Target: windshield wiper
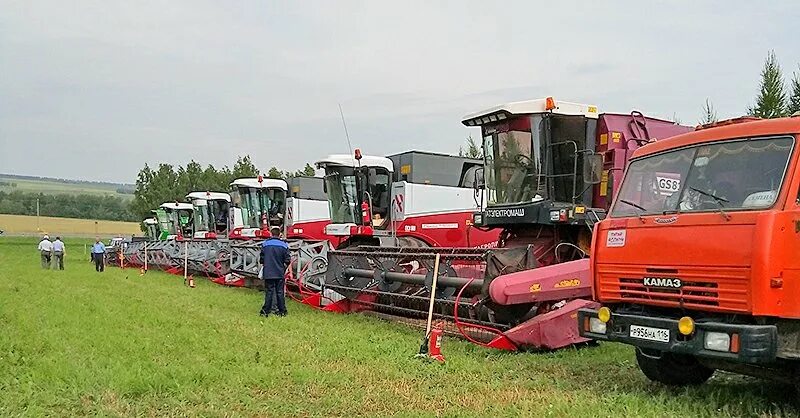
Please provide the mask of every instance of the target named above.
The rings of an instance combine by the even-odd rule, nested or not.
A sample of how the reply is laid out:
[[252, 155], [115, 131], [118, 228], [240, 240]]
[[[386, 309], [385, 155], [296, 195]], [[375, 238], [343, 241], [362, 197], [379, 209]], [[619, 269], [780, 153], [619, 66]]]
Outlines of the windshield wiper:
[[624, 199], [619, 199], [618, 201], [626, 204], [636, 208], [644, 212], [648, 210], [646, 208], [642, 206]]
[[718, 206], [719, 213], [721, 214], [726, 221], [730, 220], [730, 216], [725, 212], [723, 202], [728, 203], [730, 201], [722, 197], [717, 196], [710, 192], [701, 190], [690, 186], [689, 189], [708, 197], [712, 198]]
[[642, 215], [642, 212], [646, 212], [647, 210], [646, 208], [640, 205], [630, 201], [623, 199], [618, 199], [618, 201], [624, 203], [633, 207], [640, 210], [640, 211], [641, 212], [637, 213], [637, 216], [642, 223], [646, 222], [645, 221]]

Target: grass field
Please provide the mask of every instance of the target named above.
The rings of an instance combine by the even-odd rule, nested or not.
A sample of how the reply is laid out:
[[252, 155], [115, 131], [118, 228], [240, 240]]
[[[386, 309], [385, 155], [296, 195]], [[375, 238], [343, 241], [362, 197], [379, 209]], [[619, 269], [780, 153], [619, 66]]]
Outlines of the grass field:
[[103, 274], [95, 273], [80, 250], [85, 240], [68, 240], [67, 271], [40, 271], [35, 239], [0, 237], [0, 416], [148, 415], [155, 416], [563, 416], [575, 417], [690, 416], [797, 416], [794, 391], [786, 386], [720, 372], [705, 386], [675, 390], [648, 382], [637, 369], [630, 347], [613, 344], [541, 354], [514, 354], [491, 351], [448, 338], [443, 342], [447, 364], [428, 363], [412, 358], [421, 340], [419, 331], [360, 315], [327, 314], [290, 302], [288, 317], [263, 319], [256, 315], [263, 297], [253, 290], [223, 288], [201, 280], [194, 290], [184, 287], [180, 278], [153, 271], [140, 278], [137, 270], [110, 268]]
[[96, 235], [103, 237], [121, 235], [142, 234], [139, 224], [132, 222], [107, 221], [103, 220], [96, 221], [92, 220], [49, 217], [40, 217], [38, 221], [36, 216], [13, 215], [0, 214], [0, 230], [4, 230], [7, 235], [38, 235], [46, 232], [51, 235], [92, 237]]
[[[10, 192], [15, 191], [50, 194], [69, 194], [110, 195], [116, 196], [125, 199], [132, 199], [134, 195], [117, 193], [115, 189], [121, 185], [94, 183], [70, 183], [54, 181], [46, 179], [24, 179], [0, 175], [0, 191]], [[4, 185], [4, 183], [12, 184], [16, 184], [16, 187]]]

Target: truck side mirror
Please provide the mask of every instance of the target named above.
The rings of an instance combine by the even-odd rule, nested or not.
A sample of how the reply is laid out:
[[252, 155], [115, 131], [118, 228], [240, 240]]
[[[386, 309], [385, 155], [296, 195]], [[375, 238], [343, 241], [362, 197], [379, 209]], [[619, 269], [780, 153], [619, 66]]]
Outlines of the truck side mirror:
[[474, 180], [473, 187], [478, 190], [485, 189], [484, 167], [480, 167], [475, 170], [474, 175], [475, 176]]
[[603, 162], [603, 154], [588, 154], [584, 156], [583, 173], [583, 181], [587, 184], [599, 184], [602, 178]]

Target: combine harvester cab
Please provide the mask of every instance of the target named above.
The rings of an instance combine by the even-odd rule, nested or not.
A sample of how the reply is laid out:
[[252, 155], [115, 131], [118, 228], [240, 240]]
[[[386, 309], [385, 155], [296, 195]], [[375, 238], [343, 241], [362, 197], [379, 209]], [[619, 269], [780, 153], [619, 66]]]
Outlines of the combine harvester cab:
[[[230, 219], [231, 207], [231, 198], [227, 193], [213, 192], [191, 192], [186, 197], [193, 207], [192, 234], [188, 240], [185, 238], [181, 241], [187, 241], [181, 244], [178, 262], [182, 265], [186, 263], [190, 271], [204, 274], [212, 280], [219, 280], [230, 272], [228, 236], [229, 232], [232, 228], [232, 223]], [[188, 256], [184, 253], [188, 249]]]
[[471, 227], [472, 214], [479, 206], [479, 193], [473, 189], [475, 174], [482, 165], [482, 160], [417, 151], [411, 151], [386, 157], [364, 156], [357, 149], [355, 156], [333, 155], [317, 162], [317, 167], [325, 170], [325, 189], [330, 206], [331, 223], [326, 227], [326, 233], [341, 240], [337, 248], [353, 247], [361, 245], [417, 247], [440, 247], [447, 246], [470, 247], [493, 246], [497, 239], [497, 233], [483, 231]]
[[147, 254], [148, 266], [153, 266], [171, 273], [179, 272], [183, 264], [180, 251], [180, 247], [177, 241], [178, 237], [191, 236], [193, 231], [192, 227], [193, 221], [193, 206], [188, 203], [173, 202], [163, 204], [154, 212], [160, 228], [159, 240], [151, 243], [147, 248]]
[[474, 176], [475, 195], [480, 204], [470, 220], [476, 230], [499, 232], [498, 248], [484, 249], [452, 248], [362, 247], [331, 251], [324, 283], [326, 288], [346, 297], [341, 310], [368, 310], [418, 320], [426, 315], [436, 254], [441, 258], [435, 298], [435, 316], [449, 320], [448, 330], [478, 344], [509, 350], [522, 348], [553, 349], [588, 341], [579, 335], [575, 320], [579, 308], [593, 307], [588, 255], [594, 225], [605, 217], [609, 199], [615, 189], [630, 152], [646, 143], [692, 130], [667, 121], [644, 117], [640, 114], [599, 114], [595, 106], [555, 101], [547, 98], [497, 106], [465, 117], [462, 124], [480, 128], [485, 158], [484, 165]]

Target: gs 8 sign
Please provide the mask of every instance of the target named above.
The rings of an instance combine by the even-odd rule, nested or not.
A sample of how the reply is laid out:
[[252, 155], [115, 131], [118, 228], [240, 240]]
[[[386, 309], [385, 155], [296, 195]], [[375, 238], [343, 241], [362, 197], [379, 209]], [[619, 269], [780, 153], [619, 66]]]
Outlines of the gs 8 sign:
[[659, 175], [656, 177], [658, 190], [661, 195], [666, 196], [670, 196], [674, 193], [680, 190], [681, 181], [679, 177]]

